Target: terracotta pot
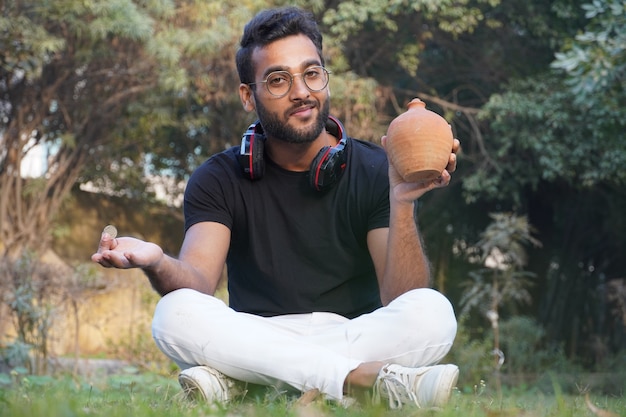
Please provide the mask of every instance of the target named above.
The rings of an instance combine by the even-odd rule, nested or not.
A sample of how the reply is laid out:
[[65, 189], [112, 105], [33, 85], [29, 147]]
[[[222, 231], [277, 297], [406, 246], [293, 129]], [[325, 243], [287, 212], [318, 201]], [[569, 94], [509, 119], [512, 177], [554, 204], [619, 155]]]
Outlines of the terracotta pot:
[[451, 128], [445, 119], [434, 112], [427, 110], [424, 102], [416, 98], [408, 104], [408, 110], [394, 119], [388, 127], [386, 148], [389, 160], [405, 181], [410, 182], [428, 181], [439, 177], [447, 165], [453, 144], [453, 136]]

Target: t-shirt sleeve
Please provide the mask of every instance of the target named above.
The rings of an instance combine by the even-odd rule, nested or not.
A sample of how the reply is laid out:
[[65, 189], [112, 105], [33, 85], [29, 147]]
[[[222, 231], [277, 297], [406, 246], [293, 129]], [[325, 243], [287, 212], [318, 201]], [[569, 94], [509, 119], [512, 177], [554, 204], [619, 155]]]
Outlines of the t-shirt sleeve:
[[353, 177], [357, 179], [351, 191], [358, 195], [360, 209], [368, 231], [373, 229], [389, 227], [389, 217], [390, 213], [389, 196], [388, 161], [384, 149], [378, 145], [371, 142], [353, 139], [354, 148], [352, 154]]
[[186, 232], [192, 225], [202, 222], [218, 222], [232, 229], [233, 217], [229, 202], [233, 197], [233, 181], [235, 180], [232, 165], [233, 161], [224, 153], [212, 157], [201, 165], [191, 176], [184, 193], [184, 212], [185, 222], [184, 226]]

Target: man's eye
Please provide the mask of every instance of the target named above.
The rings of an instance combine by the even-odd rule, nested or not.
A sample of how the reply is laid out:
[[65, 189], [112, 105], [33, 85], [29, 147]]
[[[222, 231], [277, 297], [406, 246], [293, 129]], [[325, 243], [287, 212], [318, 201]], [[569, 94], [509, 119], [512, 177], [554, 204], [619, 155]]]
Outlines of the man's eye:
[[288, 83], [289, 81], [287, 75], [283, 74], [274, 74], [268, 78], [268, 83], [269, 83], [273, 85], [280, 85], [284, 83]]
[[306, 78], [310, 79], [317, 78], [321, 76], [321, 70], [319, 69], [309, 69], [311, 70], [307, 70], [304, 74]]

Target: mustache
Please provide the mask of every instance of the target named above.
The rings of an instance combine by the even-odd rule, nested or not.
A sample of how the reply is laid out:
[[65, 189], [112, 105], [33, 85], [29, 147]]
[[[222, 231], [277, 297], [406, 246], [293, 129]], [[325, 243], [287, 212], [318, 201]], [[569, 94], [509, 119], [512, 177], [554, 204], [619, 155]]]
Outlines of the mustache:
[[305, 100], [287, 110], [287, 115], [291, 114], [303, 108], [310, 107], [310, 108], [314, 108], [318, 107], [316, 101], [312, 100]]

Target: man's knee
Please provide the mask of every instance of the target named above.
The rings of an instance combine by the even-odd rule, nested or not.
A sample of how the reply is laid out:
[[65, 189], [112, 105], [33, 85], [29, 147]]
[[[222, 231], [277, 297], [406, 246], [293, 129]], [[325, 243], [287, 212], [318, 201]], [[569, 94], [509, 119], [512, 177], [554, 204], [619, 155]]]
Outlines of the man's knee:
[[442, 344], [452, 343], [456, 335], [457, 327], [457, 322], [453, 306], [447, 298], [442, 294], [435, 290], [427, 288], [411, 290], [398, 298], [389, 305], [396, 303], [404, 318], [406, 327], [413, 329], [418, 333], [423, 335], [427, 332], [432, 343], [438, 341]]
[[203, 320], [210, 316], [211, 308], [226, 308], [225, 304], [220, 300], [214, 297], [189, 289], [180, 289], [171, 292], [162, 297], [156, 305], [152, 323], [153, 335], [157, 336], [159, 333], [164, 331], [170, 334], [188, 331], [190, 329], [197, 331]]

